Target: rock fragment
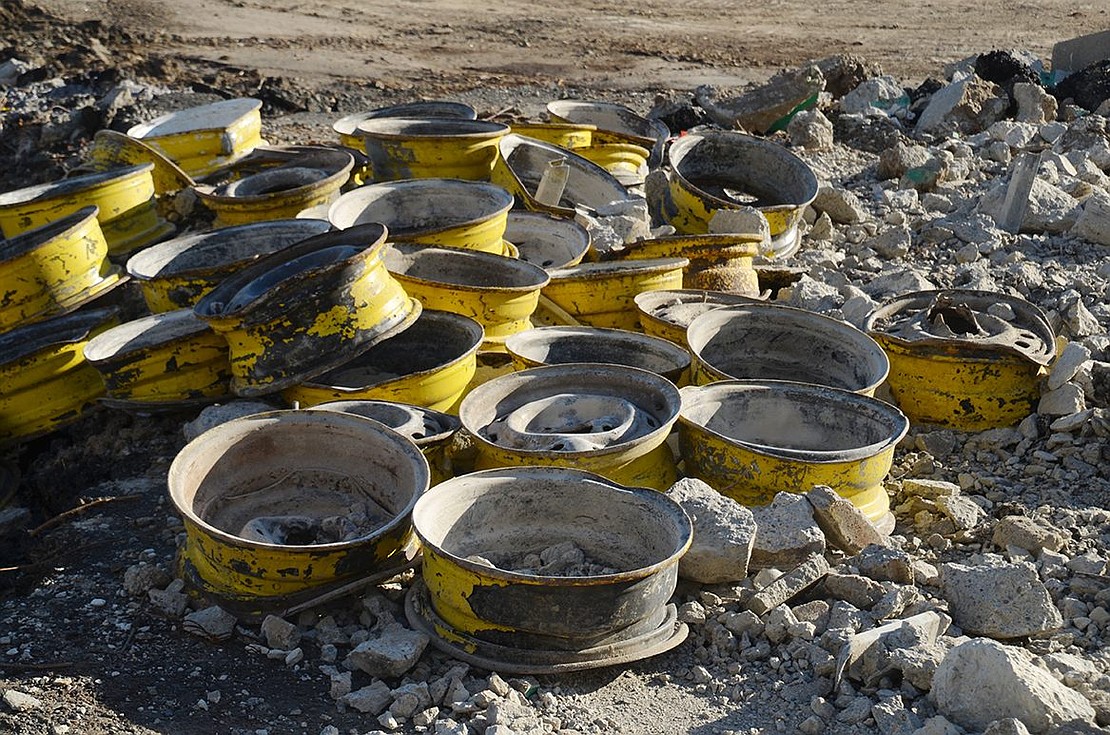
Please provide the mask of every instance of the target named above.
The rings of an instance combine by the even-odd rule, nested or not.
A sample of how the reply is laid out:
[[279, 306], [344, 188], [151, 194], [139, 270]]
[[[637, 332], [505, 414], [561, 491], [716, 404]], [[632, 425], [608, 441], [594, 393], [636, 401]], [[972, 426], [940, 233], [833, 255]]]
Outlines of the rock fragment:
[[823, 588], [826, 595], [832, 598], [846, 602], [859, 609], [868, 609], [875, 605], [885, 594], [885, 589], [881, 584], [862, 575], [852, 574], [830, 573], [824, 579]]
[[753, 508], [753, 513], [757, 527], [749, 568], [760, 569], [769, 567], [784, 568], [796, 566], [813, 554], [824, 554], [825, 538], [813, 517], [812, 507], [804, 496], [780, 491], [774, 498], [771, 505]]
[[380, 680], [376, 680], [370, 685], [348, 693], [342, 697], [343, 703], [357, 711], [375, 716], [381, 715], [392, 702], [392, 694], [389, 686]]
[[1110, 246], [1110, 193], [1099, 190], [1095, 190], [1086, 200], [1081, 213], [1076, 221], [1074, 233], [1091, 242], [1102, 245]]
[[998, 719], [1018, 718], [1033, 735], [1059, 728], [1066, 730], [1069, 723], [1093, 723], [1095, 715], [1094, 710], [1084, 697], [1056, 680], [1045, 670], [1035, 665], [1033, 655], [1018, 647], [1004, 645], [992, 640], [979, 638], [958, 645], [949, 652], [938, 668], [933, 680], [932, 694], [941, 713], [964, 727], [981, 731]]
[[834, 127], [831, 121], [823, 114], [818, 109], [800, 111], [790, 120], [787, 129], [792, 145], [811, 150], [828, 150], [834, 147]]
[[[1082, 210], [1078, 201], [1066, 192], [1039, 177], [1033, 180], [1017, 231], [1028, 233], [1064, 234], [1076, 226]], [[998, 222], [1003, 222], [1007, 190], [1007, 185], [998, 185], [988, 191], [980, 200], [979, 211], [987, 214]]]
[[947, 630], [951, 621], [946, 615], [933, 611], [928, 611], [904, 619], [894, 620], [878, 627], [853, 635], [842, 648], [837, 659], [837, 677], [845, 676], [868, 687], [890, 673], [897, 671], [910, 679], [914, 686], [922, 690], [929, 690], [936, 667], [944, 657], [945, 649], [937, 645], [938, 638]]
[[690, 515], [694, 528], [694, 537], [691, 547], [679, 562], [679, 575], [703, 584], [711, 584], [743, 580], [747, 575], [748, 565], [757, 531], [752, 511], [718, 492], [702, 481], [685, 477], [670, 488], [667, 493]]
[[855, 554], [871, 544], [885, 546], [888, 540], [856, 506], [827, 486], [816, 486], [805, 495], [813, 509], [814, 518], [825, 536], [827, 543], [849, 554]]
[[936, 507], [943, 515], [949, 519], [957, 531], [970, 531], [979, 527], [986, 517], [986, 513], [980, 506], [970, 499], [961, 495], [940, 496], [936, 501]]
[[717, 101], [708, 87], [699, 87], [695, 92], [695, 98], [715, 122], [726, 128], [738, 127], [754, 133], [765, 134], [790, 113], [823, 90], [825, 81], [820, 69], [814, 65], [797, 69], [785, 70], [775, 75], [765, 84], [735, 98]]
[[902, 481], [902, 492], [907, 495], [934, 500], [944, 496], [959, 495], [961, 491], [960, 486], [952, 482], [936, 480], [908, 478]]
[[910, 251], [912, 243], [912, 234], [909, 228], [905, 226], [894, 226], [886, 229], [874, 237], [867, 240], [867, 245], [881, 257], [887, 260], [893, 260], [904, 258]]
[[944, 129], [956, 129], [966, 133], [979, 132], [1002, 117], [1005, 103], [998, 99], [999, 89], [993, 84], [972, 75], [951, 83], [934, 93], [928, 104], [917, 119], [915, 130], [916, 134], [937, 133]]
[[868, 545], [849, 561], [862, 575], [879, 582], [887, 581], [903, 584], [912, 584], [914, 580], [911, 558], [906, 552], [883, 545]]
[[949, 563], [940, 567], [940, 586], [954, 620], [965, 632], [1004, 640], [1038, 634], [1057, 629], [1062, 625], [1063, 621], [1048, 591], [1039, 578], [1035, 567], [1027, 562], [1009, 563], [996, 556], [988, 555], [983, 563], [973, 565]]
[[38, 709], [42, 707], [43, 701], [34, 696], [15, 689], [7, 689], [0, 698], [5, 706], [10, 712], [17, 713], [29, 712]]
[[1068, 416], [1083, 411], [1086, 407], [1085, 396], [1081, 387], [1072, 383], [1066, 383], [1059, 388], [1042, 392], [1037, 408], [1037, 413], [1048, 416]]
[[1025, 516], [1005, 516], [995, 527], [991, 541], [1000, 548], [1018, 547], [1038, 556], [1042, 550], [1058, 551], [1064, 546], [1066, 539], [1060, 531], [1049, 525]]
[[1014, 84], [1013, 91], [1013, 96], [1017, 105], [1016, 121], [1037, 124], [1048, 123], [1054, 121], [1057, 115], [1058, 105], [1056, 99], [1039, 85], [1026, 82]]
[[760, 236], [764, 242], [770, 242], [770, 229], [768, 221], [761, 211], [754, 207], [742, 206], [736, 208], [720, 209], [713, 214], [708, 225], [708, 234], [747, 234]]
[[925, 166], [934, 157], [926, 147], [919, 145], [908, 145], [902, 141], [880, 152], [877, 173], [880, 179], [901, 179], [908, 170]]
[[850, 114], [865, 114], [892, 113], [898, 108], [908, 107], [909, 99], [904, 88], [892, 76], [885, 75], [870, 78], [864, 81], [841, 98], [840, 103], [841, 110]]
[[218, 606], [212, 606], [196, 611], [185, 616], [182, 628], [188, 632], [213, 641], [220, 641], [228, 639], [232, 634], [237, 621], [234, 615]]
[[152, 589], [165, 587], [172, 581], [169, 574], [161, 566], [147, 562], [139, 562], [128, 567], [124, 573], [123, 582], [123, 588], [130, 595], [138, 597], [148, 593]]
[[748, 608], [758, 615], [762, 615], [792, 599], [824, 577], [829, 571], [829, 564], [822, 555], [814, 555], [801, 564], [782, 575], [754, 595], [748, 604]]
[[301, 632], [298, 627], [275, 615], [267, 615], [261, 626], [261, 633], [269, 647], [288, 651], [297, 647], [301, 639]]
[[907, 708], [907, 704], [901, 695], [895, 694], [872, 706], [871, 714], [881, 735], [912, 735], [922, 724], [917, 715]]
[[415, 666], [429, 641], [428, 635], [410, 630], [399, 625], [387, 626], [377, 637], [361, 643], [349, 652], [344, 664], [351, 668], [356, 668], [376, 678], [392, 678], [400, 676]]
[[188, 605], [188, 596], [182, 592], [185, 584], [180, 580], [176, 580], [163, 590], [155, 588], [147, 591], [148, 598], [152, 606], [162, 614], [171, 618], [179, 618], [183, 616]]
[[1069, 342], [1060, 353], [1053, 365], [1045, 385], [1051, 390], [1055, 390], [1060, 388], [1074, 377], [1084, 363], [1091, 359], [1092, 354], [1089, 348], [1081, 343]]
[[835, 186], [825, 185], [820, 187], [812, 205], [815, 209], [828, 215], [835, 222], [841, 224], [850, 224], [861, 222], [866, 219], [867, 215], [858, 197], [849, 190]]

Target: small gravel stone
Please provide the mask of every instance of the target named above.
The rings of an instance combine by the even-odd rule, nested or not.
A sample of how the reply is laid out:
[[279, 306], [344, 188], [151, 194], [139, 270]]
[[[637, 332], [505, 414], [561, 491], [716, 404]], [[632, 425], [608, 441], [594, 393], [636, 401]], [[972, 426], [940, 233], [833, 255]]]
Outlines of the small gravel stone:
[[291, 650], [297, 647], [301, 639], [301, 632], [298, 627], [277, 616], [269, 615], [262, 621], [261, 632], [269, 647], [284, 650]]

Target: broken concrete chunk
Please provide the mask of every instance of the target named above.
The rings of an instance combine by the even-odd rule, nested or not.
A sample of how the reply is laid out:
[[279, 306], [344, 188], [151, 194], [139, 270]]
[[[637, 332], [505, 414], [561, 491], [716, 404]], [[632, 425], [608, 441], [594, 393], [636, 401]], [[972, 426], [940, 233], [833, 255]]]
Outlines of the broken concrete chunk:
[[812, 109], [799, 111], [789, 122], [787, 130], [792, 145], [810, 150], [828, 150], [833, 148], [834, 142], [834, 127], [831, 121], [818, 110]]
[[330, 695], [333, 700], [338, 700], [351, 693], [352, 687], [352, 674], [349, 670], [341, 673], [335, 673], [330, 675]]
[[1042, 392], [1037, 409], [1038, 414], [1049, 416], [1068, 416], [1083, 411], [1086, 407], [1085, 397], [1081, 387], [1072, 383], [1066, 383], [1059, 388]]
[[932, 158], [923, 165], [909, 168], [901, 177], [899, 181], [899, 187], [906, 190], [911, 190], [922, 193], [927, 193], [936, 190], [939, 184], [950, 177], [960, 179], [960, 175], [954, 175], [945, 161], [939, 158]]
[[781, 606], [773, 609], [768, 617], [764, 631], [764, 635], [770, 640], [772, 644], [778, 644], [785, 640], [789, 634], [789, 629], [798, 622], [794, 616], [790, 608], [786, 606]]
[[993, 532], [992, 541], [998, 547], [1004, 549], [1008, 547], [1015, 546], [1038, 556], [1042, 550], [1059, 551], [1066, 542], [1065, 536], [1057, 529], [1047, 523], [1024, 516], [1005, 516], [996, 526]]
[[880, 257], [886, 260], [894, 260], [903, 258], [909, 253], [912, 242], [912, 234], [909, 228], [905, 225], [888, 228], [866, 242], [867, 246], [874, 250]]
[[889, 697], [885, 697], [871, 708], [871, 715], [875, 722], [879, 732], [883, 735], [912, 735], [922, 724], [920, 719], [907, 705], [902, 696], [897, 694]]
[[819, 187], [817, 195], [812, 204], [814, 208], [829, 215], [833, 221], [842, 224], [851, 224], [863, 221], [867, 216], [865, 209], [857, 196], [850, 191], [840, 187], [826, 185]]
[[845, 95], [869, 78], [881, 75], [883, 70], [877, 63], [865, 60], [852, 54], [837, 54], [814, 62], [824, 75], [826, 81], [825, 90], [835, 100]]
[[914, 580], [911, 560], [908, 554], [901, 550], [888, 547], [884, 545], [868, 545], [851, 559], [850, 563], [858, 569], [862, 575], [879, 582], [888, 581], [904, 584], [912, 584]]
[[1048, 672], [1035, 664], [1033, 655], [1022, 649], [981, 638], [968, 641], [957, 646], [948, 653], [937, 670], [933, 680], [932, 694], [940, 711], [948, 718], [967, 728], [981, 731], [995, 721], [1010, 717], [1018, 719], [1034, 734], [1045, 733], [1058, 728], [1067, 731], [1066, 724], [1076, 721], [1090, 723], [1094, 721], [1095, 711], [1083, 696], [1059, 682]]
[[1002, 91], [993, 84], [972, 75], [946, 85], [933, 94], [928, 104], [919, 116], [915, 126], [915, 133], [937, 133], [945, 129], [955, 129], [965, 133], [977, 133], [1002, 117], [1008, 102], [1000, 110], [995, 102]]
[[817, 219], [805, 236], [810, 240], [826, 242], [832, 239], [835, 231], [831, 220], [827, 214], [822, 213]]
[[428, 635], [410, 630], [399, 625], [388, 626], [378, 637], [364, 642], [352, 650], [345, 659], [345, 664], [378, 678], [391, 678], [400, 676], [415, 666], [429, 641]]
[[754, 207], [742, 206], [737, 208], [719, 209], [713, 214], [708, 225], [708, 234], [742, 234], [759, 235], [764, 242], [770, 242], [770, 227], [765, 215]]
[[749, 568], [762, 569], [767, 567], [786, 568], [797, 566], [811, 555], [825, 553], [825, 538], [813, 516], [812, 507], [804, 496], [780, 491], [770, 505], [752, 508], [757, 528]]
[[792, 609], [797, 620], [801, 622], [808, 622], [813, 623], [817, 634], [823, 633], [827, 627], [830, 611], [830, 606], [828, 602], [824, 600], [812, 600], [792, 608]]
[[184, 615], [188, 602], [188, 596], [178, 590], [168, 588], [164, 590], [154, 589], [148, 590], [147, 594], [152, 606], [162, 614], [171, 618], [179, 618]]
[[679, 575], [703, 584], [711, 584], [743, 580], [746, 576], [757, 529], [752, 511], [718, 492], [702, 481], [685, 477], [668, 490], [668, 495], [682, 506], [693, 522], [694, 534], [692, 545], [680, 561]]
[[170, 575], [159, 565], [146, 562], [139, 562], [128, 567], [124, 574], [123, 581], [123, 587], [131, 596], [140, 596], [148, 593], [153, 589], [166, 587], [171, 581]]
[[29, 712], [40, 708], [43, 704], [41, 700], [34, 696], [15, 689], [8, 689], [3, 693], [2, 700], [5, 706], [10, 712], [17, 713]]
[[825, 594], [829, 597], [846, 602], [858, 609], [869, 609], [881, 599], [885, 593], [884, 587], [879, 583], [864, 576], [853, 574], [829, 573], [824, 580], [823, 587]]
[[1073, 339], [1092, 336], [1106, 333], [1099, 321], [1085, 305], [1078, 292], [1070, 291], [1061, 298], [1061, 305], [1060, 310], [1064, 320], [1059, 331], [1064, 335]]
[[1058, 389], [1073, 378], [1083, 364], [1091, 358], [1091, 352], [1089, 348], [1080, 343], [1074, 342], [1069, 342], [1060, 353], [1052, 367], [1052, 369], [1046, 382], [1047, 387], [1051, 390]]
[[829, 572], [829, 566], [823, 555], [814, 555], [798, 566], [784, 574], [755, 594], [748, 604], [748, 608], [758, 615], [762, 615], [792, 599], [821, 579]]
[[903, 479], [902, 484], [902, 491], [905, 495], [934, 500], [941, 497], [951, 495], [960, 495], [960, 486], [952, 482], [924, 479]]
[[1023, 82], [1014, 85], [1013, 96], [1017, 104], [1016, 121], [1037, 124], [1042, 124], [1054, 121], [1058, 110], [1057, 100], [1039, 85]]
[[840, 100], [841, 111], [851, 114], [864, 114], [893, 113], [899, 108], [906, 108], [909, 104], [909, 98], [901, 84], [893, 76], [883, 75], [865, 80]]
[[984, 563], [976, 565], [952, 563], [942, 565], [940, 569], [940, 584], [942, 595], [948, 600], [950, 612], [958, 625], [966, 632], [1004, 640], [1038, 634], [1057, 629], [1062, 626], [1063, 621], [1048, 591], [1038, 577], [1036, 568], [1027, 562], [1009, 563], [994, 555], [988, 555]]
[[909, 169], [926, 166], [934, 155], [926, 148], [920, 145], [908, 145], [902, 141], [880, 152], [877, 173], [880, 179], [900, 179]]
[[695, 90], [695, 98], [717, 124], [727, 128], [738, 127], [754, 133], [765, 134], [781, 120], [822, 91], [825, 83], [824, 76], [816, 65], [781, 71], [763, 85], [732, 99], [716, 101], [711, 89], [703, 86]]
[[805, 495], [813, 509], [814, 518], [824, 534], [829, 544], [850, 554], [855, 554], [871, 544], [885, 546], [888, 540], [856, 506], [827, 486], [816, 486]]
[[196, 611], [185, 616], [182, 628], [186, 631], [213, 641], [220, 641], [229, 639], [237, 622], [235, 616], [218, 606], [211, 606], [204, 609]]
[[1091, 242], [1102, 245], [1110, 246], [1110, 194], [1096, 189], [1084, 203], [1082, 212], [1077, 219], [1074, 233]]
[[301, 631], [297, 626], [275, 615], [267, 615], [261, 626], [261, 633], [267, 642], [268, 647], [288, 651], [297, 647], [301, 639]]
[[342, 697], [343, 703], [357, 711], [375, 716], [380, 715], [391, 703], [393, 698], [389, 686], [380, 680], [376, 680], [370, 685], [351, 692]]
[[[1078, 201], [1066, 192], [1041, 178], [1034, 178], [1031, 184], [1017, 230], [1024, 233], [1038, 233], [1063, 234], [1075, 227], [1082, 212]], [[1002, 226], [1006, 217], [1008, 185], [1002, 184], [989, 189], [981, 198], [978, 206], [980, 211], [990, 216]]]
[[1110, 58], [1110, 29], [1098, 32], [1084, 35], [1057, 42], [1052, 48], [1051, 69], [1065, 71], [1079, 71], [1099, 61]]
[[970, 531], [978, 527], [986, 519], [986, 512], [977, 504], [968, 497], [957, 495], [939, 497], [935, 502], [938, 510], [953, 523], [957, 531]]
[[746, 634], [750, 636], [756, 636], [761, 635], [764, 629], [764, 624], [760, 617], [753, 612], [748, 610], [737, 613], [727, 613], [721, 623], [730, 631], [738, 636]]
[[1009, 148], [1025, 148], [1033, 142], [1038, 133], [1038, 127], [1030, 123], [1017, 122], [1012, 120], [1002, 120], [991, 125], [986, 132], [994, 140], [1005, 142]]
[[399, 694], [394, 694], [394, 699], [389, 708], [389, 712], [400, 721], [407, 720], [420, 711], [420, 700], [416, 693], [410, 692], [402, 692]]
[[1072, 572], [1096, 576], [1101, 576], [1106, 574], [1110, 565], [1105, 557], [1092, 549], [1080, 555], [1072, 557], [1064, 565]]

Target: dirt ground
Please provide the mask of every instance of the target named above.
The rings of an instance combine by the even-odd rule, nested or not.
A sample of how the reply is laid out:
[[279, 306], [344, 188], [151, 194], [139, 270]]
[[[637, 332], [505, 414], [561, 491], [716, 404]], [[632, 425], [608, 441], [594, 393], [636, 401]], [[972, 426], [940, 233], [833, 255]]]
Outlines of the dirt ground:
[[[781, 68], [846, 51], [875, 63], [907, 85], [943, 73], [943, 65], [992, 48], [1021, 48], [1047, 60], [1056, 41], [1110, 27], [1110, 10], [1104, 0], [878, 2], [774, 0], [762, 3], [568, 0], [557, 4], [507, 0], [486, 8], [458, 0], [51, 0], [29, 1], [59, 19], [59, 33], [18, 33], [3, 26], [5, 0], [0, 6], [0, 40], [14, 39], [9, 48], [23, 57], [62, 42], [76, 24], [103, 20], [123, 31], [103, 47], [103, 60], [145, 70], [146, 81], [158, 81], [152, 70], [165, 69], [164, 84], [202, 79], [215, 88], [237, 78], [272, 78], [306, 120], [281, 128], [287, 140], [325, 134], [335, 112], [353, 112], [370, 100], [402, 101], [425, 96], [478, 100], [485, 115], [512, 107], [537, 109], [550, 98], [584, 89], [646, 111], [656, 93], [711, 84], [728, 90], [764, 79]], [[32, 506], [35, 526], [75, 505], [77, 498], [124, 497], [42, 532], [25, 549], [0, 549], [0, 568], [19, 565], [19, 574], [0, 573], [0, 690], [14, 685], [44, 700], [44, 709], [19, 720], [18, 733], [269, 733], [317, 733], [330, 724], [344, 732], [373, 730], [375, 724], [352, 712], [338, 713], [315, 661], [297, 669], [244, 652], [244, 635], [219, 647], [182, 632], [180, 623], [160, 616], [121, 590], [122, 572], [138, 560], [170, 565], [180, 526], [164, 496], [167, 466], [183, 444], [179, 418], [143, 419], [104, 411], [59, 434], [26, 446], [22, 501]], [[539, 684], [589, 713], [595, 732], [663, 733], [794, 732], [815, 692], [801, 685], [789, 692], [797, 706], [774, 712], [756, 696], [736, 703], [706, 696], [679, 675], [698, 663], [687, 646], [634, 666], [572, 677], [543, 677]], [[771, 665], [753, 661], [746, 671], [773, 679]], [[431, 669], [446, 667], [446, 657], [430, 655]]]
[[705, 83], [728, 87], [763, 78], [778, 68], [848, 51], [875, 62], [907, 83], [940, 73], [944, 64], [992, 48], [1020, 48], [1047, 59], [1056, 41], [1110, 27], [1110, 11], [1102, 1], [1046, 0], [1035, 2], [936, 0], [909, 2], [772, 0], [759, 3], [714, 0], [617, 2], [589, 0], [548, 3], [511, 0], [483, 6], [461, 0], [315, 0], [41, 0], [41, 5], [64, 17], [109, 19], [128, 29], [156, 34], [148, 52], [296, 77], [309, 85], [325, 86], [336, 79], [358, 79], [380, 88], [440, 92], [467, 90], [477, 86], [560, 83], [590, 88], [635, 91], [691, 88]]

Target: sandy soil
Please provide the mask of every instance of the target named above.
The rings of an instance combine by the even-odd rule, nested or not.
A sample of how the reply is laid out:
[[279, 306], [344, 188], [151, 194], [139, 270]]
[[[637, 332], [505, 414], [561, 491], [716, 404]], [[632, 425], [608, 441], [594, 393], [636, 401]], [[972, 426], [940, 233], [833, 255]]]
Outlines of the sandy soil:
[[549, 3], [509, 0], [482, 7], [463, 0], [313, 0], [43, 0], [40, 4], [65, 17], [108, 19], [138, 31], [163, 31], [149, 51], [299, 77], [311, 84], [324, 84], [337, 77], [370, 79], [377, 85], [403, 89], [413, 86], [458, 91], [482, 85], [562, 82], [584, 87], [619, 90], [683, 89], [706, 83], [729, 87], [767, 76], [773, 69], [841, 52], [857, 53], [907, 82], [938, 74], [945, 63], [993, 48], [1021, 48], [1048, 59], [1055, 41], [1109, 27], [1110, 13], [1105, 3], [1062, 0], [1031, 2], [928, 0], [917, 2], [879, 2], [780, 0], [758, 3], [700, 0], [677, 3], [649, 0], [634, 3], [594, 0]]

